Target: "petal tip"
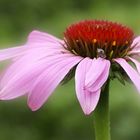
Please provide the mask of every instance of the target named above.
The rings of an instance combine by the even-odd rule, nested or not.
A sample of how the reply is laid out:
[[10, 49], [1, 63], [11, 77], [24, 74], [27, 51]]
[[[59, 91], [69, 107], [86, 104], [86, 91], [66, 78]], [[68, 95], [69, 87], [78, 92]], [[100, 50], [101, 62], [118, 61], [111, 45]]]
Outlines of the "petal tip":
[[87, 117], [88, 116], [92, 113], [92, 110], [85, 110], [84, 113]]
[[32, 111], [36, 111], [40, 108], [34, 104], [33, 104], [29, 102], [28, 101], [28, 106], [31, 110]]
[[30, 35], [38, 33], [39, 33], [41, 32], [37, 30], [33, 30], [28, 34]]

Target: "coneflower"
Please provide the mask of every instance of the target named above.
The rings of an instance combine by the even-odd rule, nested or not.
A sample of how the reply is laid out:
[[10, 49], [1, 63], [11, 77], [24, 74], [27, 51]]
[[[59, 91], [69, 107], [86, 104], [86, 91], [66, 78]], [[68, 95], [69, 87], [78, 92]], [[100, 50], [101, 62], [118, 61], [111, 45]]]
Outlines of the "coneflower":
[[[134, 84], [140, 93], [140, 64], [138, 60], [140, 53], [140, 37], [135, 36], [133, 32], [130, 28], [114, 22], [98, 20], [87, 20], [77, 23], [73, 24], [68, 27], [64, 33], [64, 38], [61, 40], [47, 33], [36, 31], [31, 32], [25, 45], [18, 47], [0, 50], [0, 60], [12, 59], [10, 66], [6, 70], [1, 80], [0, 85], [1, 90], [0, 93], [0, 100], [8, 100], [16, 98], [22, 95], [28, 95], [28, 104], [30, 108], [34, 111], [40, 108], [57, 87], [61, 81], [69, 80], [70, 78], [75, 76], [75, 80], [76, 94], [79, 102], [85, 114], [88, 115], [94, 110], [99, 102], [99, 106], [103, 99], [99, 99], [101, 94], [102, 98], [107, 94], [110, 79], [118, 78], [120, 82], [124, 83], [125, 79], [130, 79]], [[106, 140], [110, 137], [100, 136], [103, 138], [96, 138], [99, 139]], [[101, 115], [101, 111], [98, 115], [98, 110], [97, 109], [97, 116]], [[131, 63], [133, 63], [136, 67], [132, 67]], [[101, 110], [105, 110], [103, 106], [102, 108]], [[109, 107], [106, 103], [105, 106]], [[105, 118], [108, 120], [108, 117]]]

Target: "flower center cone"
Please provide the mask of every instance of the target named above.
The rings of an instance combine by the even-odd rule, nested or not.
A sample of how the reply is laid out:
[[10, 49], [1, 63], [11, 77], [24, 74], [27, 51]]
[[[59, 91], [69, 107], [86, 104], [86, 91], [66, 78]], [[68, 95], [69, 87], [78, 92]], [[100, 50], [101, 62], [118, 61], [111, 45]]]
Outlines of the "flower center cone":
[[66, 44], [67, 47], [65, 48], [67, 49], [71, 52], [76, 55], [79, 55], [83, 57], [87, 57], [94, 58], [100, 57], [105, 58], [110, 60], [114, 58], [116, 58], [125, 57], [127, 54], [131, 49], [130, 47], [133, 39], [134, 37], [133, 31], [129, 28], [120, 24], [113, 22], [98, 20], [86, 20], [72, 25], [68, 27], [64, 33], [64, 40]]

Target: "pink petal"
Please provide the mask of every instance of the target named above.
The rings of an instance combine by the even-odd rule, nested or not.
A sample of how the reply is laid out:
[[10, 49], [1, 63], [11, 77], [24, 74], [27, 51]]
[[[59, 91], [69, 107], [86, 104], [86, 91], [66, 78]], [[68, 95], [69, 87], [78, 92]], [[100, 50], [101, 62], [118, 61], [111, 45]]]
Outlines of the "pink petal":
[[[29, 49], [23, 57], [17, 58], [16, 58], [14, 63], [12, 63], [12, 65], [8, 67], [4, 75], [3, 79], [0, 84], [3, 88], [3, 85], [7, 85], [6, 84], [12, 77], [13, 76], [21, 70], [23, 70], [29, 67], [33, 67], [31, 66], [37, 63], [42, 59], [43, 59], [47, 58], [48, 59], [47, 57], [55, 56], [60, 55], [58, 56], [63, 56], [68, 55], [72, 56], [72, 54], [68, 53], [63, 53], [62, 54], [61, 49], [53, 50], [54, 49], [38, 48], [40, 47], [36, 48], [37, 47], [30, 49]], [[65, 52], [64, 48], [62, 51], [64, 50]]]
[[7, 60], [5, 59], [10, 59], [24, 54], [25, 52], [26, 50], [27, 52], [27, 48], [23, 46], [19, 46], [21, 47], [17, 47], [5, 49], [0, 50], [0, 61]]
[[32, 31], [34, 32], [31, 32], [28, 38], [27, 46], [30, 47], [39, 48], [37, 47], [42, 48], [46, 48], [46, 49], [58, 51], [58, 50], [64, 53], [68, 53], [68, 50], [64, 49], [64, 45], [66, 48], [66, 46], [63, 40], [61, 40], [47, 33], [36, 31]]
[[140, 36], [139, 36], [135, 38], [132, 43], [131, 46], [133, 49], [128, 53], [131, 54], [136, 54], [140, 53]]
[[[19, 47], [17, 47], [5, 49], [0, 50], [0, 61], [3, 61], [4, 60], [13, 58], [23, 55], [28, 52], [28, 53], [35, 50], [32, 49], [35, 49], [37, 46], [37, 49], [42, 49], [42, 51], [47, 52], [49, 48], [49, 51], [53, 50], [53, 51], [55, 50], [56, 52], [60, 51], [68, 53], [66, 52], [69, 52], [65, 50], [63, 46], [64, 45], [64, 41], [57, 38], [53, 36], [46, 33], [41, 32], [37, 31], [32, 31], [34, 32], [31, 32], [29, 36], [28, 43], [25, 45], [23, 45]], [[29, 48], [27, 47], [28, 45], [29, 47]], [[43, 49], [44, 47], [44, 51]]]
[[135, 59], [131, 58], [133, 57], [127, 57], [135, 64], [138, 71], [140, 74], [140, 62]]
[[48, 43], [57, 44], [57, 45], [61, 43], [63, 43], [63, 41], [47, 33], [38, 31], [36, 30], [32, 31], [29, 35], [28, 39], [28, 43], [45, 43], [43, 42]]
[[[46, 59], [41, 59], [40, 61], [36, 62], [34, 62], [29, 59], [30, 60], [23, 59], [23, 62], [21, 61], [12, 65], [4, 76], [1, 80], [1, 87], [3, 87], [0, 93], [0, 99], [5, 100], [7, 100], [15, 98], [20, 96], [26, 93], [27, 92], [29, 92], [29, 89], [33, 86], [31, 86], [35, 81], [39, 75], [49, 67], [50, 67], [52, 63], [49, 63], [53, 61], [55, 64], [55, 62], [59, 62], [62, 58], [62, 56], [70, 56], [70, 54], [64, 54], [62, 55], [58, 55], [50, 57], [49, 57]], [[30, 61], [29, 62], [29, 63], [26, 62]], [[13, 70], [13, 71], [10, 70], [14, 69]]]
[[[133, 40], [133, 41], [131, 45], [132, 47], [136, 45], [136, 47], [138, 43], [140, 45], [140, 36], [139, 36], [137, 37]], [[140, 46], [139, 46], [139, 47], [140, 47]]]
[[[105, 59], [100, 58], [96, 59], [95, 57], [92, 61], [91, 67], [90, 68], [87, 74], [86, 81], [85, 80], [86, 85], [90, 85], [97, 80], [97, 79], [101, 74], [105, 67], [105, 64], [103, 60]], [[96, 67], [97, 70], [95, 70]]]
[[[36, 79], [37, 76], [45, 70], [45, 66], [43, 65], [39, 65], [39, 64], [29, 69], [19, 71], [17, 74], [11, 76], [11, 79], [10, 77], [8, 82], [8, 76], [7, 79], [7, 84], [1, 89], [0, 94], [0, 99], [4, 100], [8, 100], [16, 98], [23, 95], [28, 92], [29, 92], [29, 90], [32, 86], [32, 85]], [[2, 80], [3, 82], [3, 79]]]
[[90, 92], [90, 91], [85, 89], [84, 92], [85, 96], [84, 94], [85, 102], [86, 105], [83, 106], [83, 110], [86, 115], [90, 115], [89, 114], [93, 112], [91, 111], [94, 111], [96, 107], [99, 100], [100, 96], [101, 89], [98, 89], [98, 90], [94, 92]]
[[128, 51], [128, 55], [136, 55], [140, 56], [140, 49], [136, 48], [138, 49], [132, 49], [129, 53]]
[[56, 63], [52, 61], [53, 64], [40, 75], [34, 85], [31, 91], [31, 94], [29, 94], [28, 99], [28, 104], [30, 108], [34, 111], [40, 108], [42, 105], [48, 98], [58, 85], [63, 79], [65, 76], [73, 66], [77, 64], [77, 63], [83, 58], [74, 56], [75, 57], [62, 57], [60, 61]]
[[90, 91], [96, 91], [101, 88], [108, 78], [110, 67], [110, 61], [100, 58], [96, 59], [95, 58], [92, 62], [91, 68], [90, 69], [87, 74], [88, 75], [86, 81], [89, 81], [86, 83], [86, 87], [89, 88]]
[[122, 58], [118, 58], [113, 60], [115, 60], [115, 61], [121, 65], [121, 66], [125, 71], [132, 81], [140, 93], [140, 75], [138, 73], [133, 67], [128, 64], [128, 62], [126, 62], [126, 60]]
[[[62, 49], [62, 45], [61, 47], [60, 44], [58, 45], [57, 43], [57, 49], [56, 46], [52, 45], [52, 47], [47, 48], [46, 45], [42, 46], [40, 45], [36, 45], [39, 47], [34, 47], [34, 45], [30, 45], [30, 47], [27, 47], [27, 45], [19, 46], [21, 47], [16, 47], [5, 49], [0, 50], [0, 61], [6, 60], [9, 59], [17, 58], [27, 54], [37, 53], [40, 54], [42, 53], [47, 55], [50, 54], [59, 53], [57, 52], [62, 53], [62, 52], [65, 53], [69, 52], [67, 51], [63, 48]], [[59, 45], [60, 46], [60, 49], [59, 47]]]
[[76, 91], [77, 97], [82, 108], [85, 114], [88, 115], [94, 110], [99, 100], [100, 94], [100, 89], [96, 90], [98, 91], [92, 92], [87, 89], [89, 88], [85, 88], [85, 83], [88, 71], [90, 70], [92, 63], [93, 60], [88, 58], [86, 58], [80, 62], [77, 67], [75, 76], [76, 86]]

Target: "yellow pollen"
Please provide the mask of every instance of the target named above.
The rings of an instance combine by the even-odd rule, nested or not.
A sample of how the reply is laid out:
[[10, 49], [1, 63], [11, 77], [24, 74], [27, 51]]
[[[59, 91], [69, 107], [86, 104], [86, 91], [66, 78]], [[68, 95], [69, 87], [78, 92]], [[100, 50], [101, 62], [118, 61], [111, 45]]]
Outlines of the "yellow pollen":
[[116, 46], [116, 41], [113, 41], [112, 45], [115, 46]]
[[128, 44], [128, 41], [126, 41], [125, 44]]
[[95, 39], [93, 39], [93, 43], [96, 43], [98, 41]]

